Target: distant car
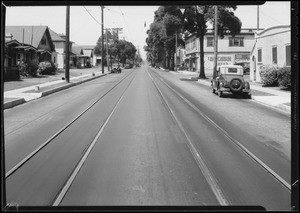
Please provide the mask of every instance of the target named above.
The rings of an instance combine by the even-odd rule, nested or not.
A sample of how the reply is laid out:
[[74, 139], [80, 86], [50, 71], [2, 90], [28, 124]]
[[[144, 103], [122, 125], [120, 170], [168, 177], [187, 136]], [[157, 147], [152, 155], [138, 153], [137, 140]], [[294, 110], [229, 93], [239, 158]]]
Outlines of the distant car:
[[241, 62], [242, 63], [237, 63], [234, 65], [239, 65], [243, 67], [243, 71], [244, 75], [247, 74], [251, 73], [250, 72], [250, 64], [249, 63]]
[[129, 69], [133, 68], [133, 65], [131, 64], [127, 64], [125, 67], [125, 69]]
[[211, 81], [212, 92], [215, 93], [217, 92], [218, 96], [221, 97], [223, 96], [223, 92], [230, 92], [235, 95], [243, 95], [244, 98], [251, 98], [250, 90], [250, 86], [249, 82], [245, 81], [243, 77], [243, 67], [238, 65], [224, 65], [220, 66], [216, 74], [216, 78]]
[[114, 67], [111, 71], [111, 73], [121, 73], [121, 69], [119, 65], [118, 67]]

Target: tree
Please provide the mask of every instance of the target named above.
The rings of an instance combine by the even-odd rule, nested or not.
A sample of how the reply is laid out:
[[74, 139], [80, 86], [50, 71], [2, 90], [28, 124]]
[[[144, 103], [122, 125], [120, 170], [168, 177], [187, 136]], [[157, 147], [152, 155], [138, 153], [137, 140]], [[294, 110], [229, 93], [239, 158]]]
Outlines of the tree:
[[[155, 13], [154, 22], [150, 25], [150, 29], [147, 31], [148, 37], [146, 40], [147, 46], [144, 47], [145, 51], [147, 51], [147, 60], [151, 62], [152, 66], [159, 64], [166, 68], [170, 69], [174, 69], [174, 56], [175, 50], [176, 34], [180, 33], [182, 28], [182, 14], [177, 6], [160, 6]], [[183, 40], [179, 36], [179, 43], [184, 44]]]
[[[194, 6], [189, 6], [185, 8], [184, 17], [183, 27], [186, 32], [190, 34], [196, 34], [200, 41], [200, 71], [199, 78], [206, 78], [204, 68], [204, 51], [203, 47], [204, 43], [204, 36], [207, 31], [207, 24], [212, 24], [214, 21], [214, 5], [196, 5]], [[240, 20], [234, 14], [232, 10], [236, 10], [236, 5], [223, 5], [218, 7], [218, 34], [222, 39], [226, 34], [230, 34], [234, 36], [240, 32], [242, 24]]]
[[[117, 39], [117, 35], [113, 33], [113, 34], [108, 30], [107, 32], [108, 54], [110, 58], [110, 59], [115, 58], [117, 54], [117, 50], [116, 46], [118, 41]], [[102, 36], [100, 36], [96, 44], [96, 46], [94, 49], [94, 53], [97, 55], [102, 55], [101, 51], [102, 49]], [[104, 35], [104, 59], [106, 64], [107, 64], [106, 60], [107, 58], [107, 54], [106, 35]]]

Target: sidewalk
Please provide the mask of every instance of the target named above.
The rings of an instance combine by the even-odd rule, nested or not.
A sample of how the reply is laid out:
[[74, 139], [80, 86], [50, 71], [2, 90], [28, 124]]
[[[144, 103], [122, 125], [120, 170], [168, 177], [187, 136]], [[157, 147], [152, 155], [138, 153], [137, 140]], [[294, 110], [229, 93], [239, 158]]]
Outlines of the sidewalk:
[[[252, 96], [252, 100], [264, 105], [274, 107], [278, 109], [284, 110], [286, 112], [291, 112], [291, 92], [289, 91], [282, 90], [278, 87], [262, 87], [262, 84], [254, 82], [250, 82], [250, 87]], [[199, 74], [199, 73], [192, 72], [188, 71], [170, 71], [170, 73], [175, 74], [183, 75], [187, 77], [193, 78], [197, 78]], [[211, 81], [212, 77], [205, 79], [197, 79], [198, 83], [211, 87]]]
[[11, 108], [17, 105], [22, 104], [26, 102], [40, 98], [45, 96], [71, 87], [91, 80], [107, 75], [109, 73], [106, 69], [103, 75], [102, 71], [96, 72], [92, 74], [87, 74], [74, 77], [70, 77], [70, 82], [68, 83], [64, 80], [60, 80], [52, 81], [32, 86], [30, 86], [13, 90], [11, 90], [4, 92], [4, 101], [3, 108], [6, 109]]

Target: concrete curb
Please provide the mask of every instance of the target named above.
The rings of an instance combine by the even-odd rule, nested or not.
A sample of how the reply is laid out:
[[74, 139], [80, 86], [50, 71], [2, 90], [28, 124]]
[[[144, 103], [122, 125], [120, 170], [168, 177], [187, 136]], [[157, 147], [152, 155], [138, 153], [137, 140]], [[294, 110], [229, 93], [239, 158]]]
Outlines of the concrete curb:
[[72, 83], [71, 83], [67, 85], [60, 86], [52, 89], [47, 90], [41, 93], [41, 97], [43, 97], [57, 92], [74, 86], [90, 81], [104, 76], [108, 74], [100, 74], [102, 75], [91, 77], [93, 78], [84, 79], [84, 80]]
[[5, 102], [3, 105], [3, 109], [6, 109], [11, 108], [18, 105], [22, 104], [26, 102], [24, 98], [17, 98], [17, 99]]
[[3, 108], [4, 109], [12, 108], [12, 107], [28, 102], [32, 100], [38, 99], [38, 98], [46, 96], [60, 91], [77, 85], [93, 80], [104, 76], [108, 74], [100, 74], [100, 75], [89, 78], [65, 85], [50, 89], [40, 93], [36, 93], [34, 97], [27, 101], [26, 102], [25, 98], [20, 98], [10, 101], [5, 102]]

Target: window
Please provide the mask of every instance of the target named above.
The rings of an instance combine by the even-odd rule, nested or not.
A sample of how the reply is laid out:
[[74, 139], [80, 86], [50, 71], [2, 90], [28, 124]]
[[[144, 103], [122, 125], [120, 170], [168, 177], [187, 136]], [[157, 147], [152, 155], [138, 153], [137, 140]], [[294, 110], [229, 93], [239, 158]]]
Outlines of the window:
[[262, 62], [262, 49], [258, 49], [258, 62]]
[[286, 45], [285, 49], [286, 55], [286, 66], [291, 66], [291, 50], [290, 45]]
[[43, 45], [46, 45], [46, 38], [44, 36], [41, 41], [42, 46]]
[[231, 47], [240, 46], [244, 46], [244, 38], [240, 37], [241, 38], [229, 38], [229, 46]]
[[196, 48], [196, 39], [194, 37], [192, 40], [192, 48], [191, 46], [192, 49]]
[[272, 62], [273, 64], [277, 64], [277, 47], [272, 47]]
[[207, 37], [207, 47], [213, 47], [214, 45], [214, 41], [213, 37]]
[[228, 68], [228, 73], [237, 73], [237, 68]]

